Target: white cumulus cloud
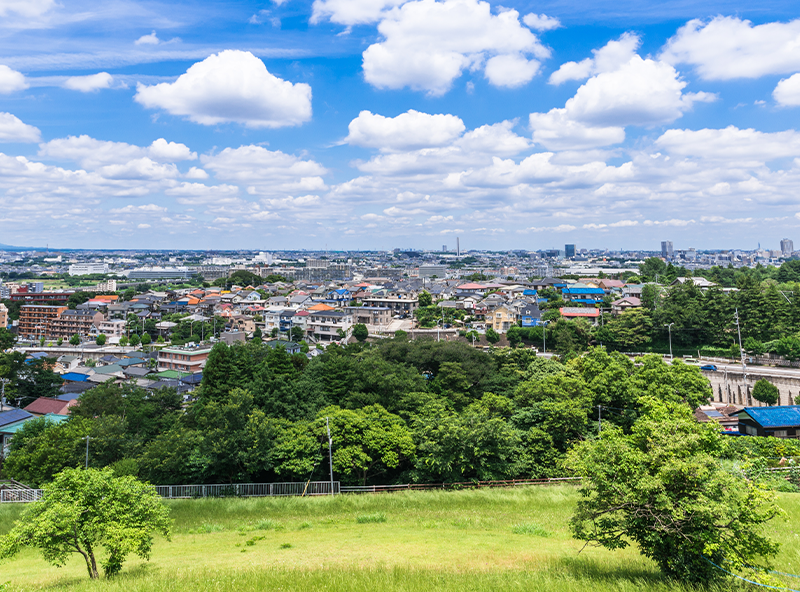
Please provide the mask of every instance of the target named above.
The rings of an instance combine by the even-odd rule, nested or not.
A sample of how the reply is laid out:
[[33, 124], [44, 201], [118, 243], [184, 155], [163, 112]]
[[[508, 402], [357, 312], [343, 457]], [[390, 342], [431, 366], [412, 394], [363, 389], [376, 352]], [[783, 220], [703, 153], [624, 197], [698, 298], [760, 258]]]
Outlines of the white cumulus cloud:
[[532, 113], [529, 117], [530, 126], [533, 131], [533, 141], [551, 150], [582, 150], [600, 147], [623, 142], [625, 138], [624, 128], [619, 126], [595, 127], [584, 124], [569, 117], [566, 109], [553, 109], [546, 113]]
[[26, 124], [12, 114], [11, 113], [0, 113], [0, 142], [38, 142], [40, 139], [40, 130], [33, 126]]
[[773, 97], [777, 103], [783, 106], [800, 106], [800, 74], [796, 74], [786, 79], [782, 79], [776, 86], [773, 92]]
[[592, 51], [594, 57], [585, 59], [579, 62], [566, 62], [555, 72], [549, 78], [549, 83], [558, 85], [568, 80], [583, 80], [592, 75], [616, 70], [631, 60], [640, 45], [640, 39], [637, 35], [630, 33], [625, 33], [617, 40], [611, 41], [601, 48]]
[[494, 15], [488, 2], [476, 0], [417, 0], [388, 11], [377, 27], [384, 40], [370, 46], [363, 54], [363, 67], [366, 81], [375, 87], [396, 89], [406, 87], [433, 95], [443, 95], [465, 69], [481, 69], [486, 61], [496, 56], [514, 56], [518, 65], [524, 59], [526, 64], [522, 73], [512, 76], [506, 71], [508, 60], [496, 62], [486, 74], [492, 84], [499, 86], [517, 86], [528, 81], [536, 73], [528, 55], [542, 60], [551, 54], [530, 30], [520, 24], [518, 11], [506, 10]]
[[348, 26], [377, 22], [381, 17], [384, 11], [402, 4], [407, 0], [315, 0], [313, 4], [313, 11], [311, 19], [312, 25], [328, 18], [332, 22]]
[[527, 26], [534, 30], [541, 31], [546, 31], [556, 29], [562, 27], [559, 19], [542, 14], [538, 15], [533, 13], [524, 16], [523, 21]]
[[380, 149], [384, 151], [410, 150], [447, 145], [460, 136], [466, 128], [463, 122], [458, 116], [447, 114], [439, 114], [433, 115], [410, 110], [393, 118], [371, 113], [365, 110], [349, 123], [349, 134], [345, 140], [349, 144]]
[[666, 150], [675, 155], [697, 157], [709, 160], [721, 160], [730, 162], [741, 161], [757, 163], [800, 154], [800, 133], [793, 130], [768, 133], [751, 129], [740, 129], [734, 126], [729, 126], [723, 129], [703, 129], [699, 130], [673, 129], [667, 131], [654, 142], [658, 148]]
[[174, 115], [186, 116], [191, 121], [205, 125], [213, 125], [229, 122], [239, 123], [251, 128], [274, 128], [299, 125], [311, 119], [311, 87], [304, 83], [293, 83], [280, 79], [269, 72], [263, 62], [251, 53], [237, 50], [225, 50], [193, 65], [173, 83], [163, 83], [152, 86], [138, 85], [135, 100], [147, 108], [164, 110]]
[[184, 160], [195, 160], [198, 155], [183, 144], [168, 142], [163, 138], [155, 140], [149, 147], [142, 147], [121, 142], [101, 141], [86, 135], [55, 139], [40, 145], [39, 156], [62, 160], [69, 160], [77, 162], [84, 168], [93, 169], [112, 164], [122, 165], [136, 159], [146, 158], [162, 162], [172, 162]]
[[104, 89], [109, 88], [113, 82], [113, 78], [108, 72], [101, 72], [93, 75], [69, 77], [63, 83], [64, 88], [81, 92], [92, 92]]
[[800, 71], [800, 18], [787, 23], [775, 22], [754, 26], [750, 21], [732, 17], [719, 16], [707, 22], [697, 19], [692, 20], [678, 30], [675, 36], [668, 41], [661, 55], [661, 59], [673, 64], [685, 63], [694, 66], [701, 77], [708, 80], [727, 80], [739, 78], [755, 78], [770, 74], [783, 74]]
[[541, 65], [539, 61], [526, 59], [522, 54], [506, 54], [492, 57], [486, 62], [485, 71], [486, 78], [495, 86], [507, 87], [512, 88], [521, 86], [528, 83], [538, 72]]
[[30, 86], [27, 83], [23, 74], [4, 65], [0, 65], [0, 94], [7, 94], [26, 89]]
[[142, 36], [135, 41], [135, 45], [157, 45], [161, 42], [157, 36], [156, 31], [152, 31], [150, 34]]

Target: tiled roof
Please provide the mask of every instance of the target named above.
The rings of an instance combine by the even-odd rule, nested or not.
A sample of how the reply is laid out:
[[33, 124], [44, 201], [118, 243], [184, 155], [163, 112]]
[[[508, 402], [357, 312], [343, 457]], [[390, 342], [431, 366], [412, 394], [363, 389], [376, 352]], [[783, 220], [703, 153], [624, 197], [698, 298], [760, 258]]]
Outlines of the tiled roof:
[[561, 316], [597, 317], [599, 316], [599, 310], [595, 308], [583, 307], [565, 307], [560, 309]]
[[[33, 417], [31, 413], [21, 409], [13, 409], [11, 410], [0, 413], [0, 427], [7, 425]], [[63, 402], [58, 402], [63, 405]]]

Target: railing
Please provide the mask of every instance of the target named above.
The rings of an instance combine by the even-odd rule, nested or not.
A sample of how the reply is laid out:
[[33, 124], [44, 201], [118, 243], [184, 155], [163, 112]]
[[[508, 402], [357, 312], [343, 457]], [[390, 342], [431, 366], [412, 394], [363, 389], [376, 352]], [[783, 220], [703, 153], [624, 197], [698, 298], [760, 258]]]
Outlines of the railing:
[[43, 490], [39, 489], [2, 489], [0, 492], [0, 503], [7, 502], [11, 503], [16, 502], [35, 502], [42, 498]]
[[383, 493], [412, 490], [460, 489], [483, 488], [547, 485], [567, 483], [577, 483], [581, 482], [581, 477], [567, 477], [563, 478], [556, 478], [509, 480], [475, 481], [448, 483], [380, 485], [356, 486], [340, 486], [341, 493]]
[[308, 482], [260, 483], [234, 484], [191, 485], [169, 485], [155, 486], [156, 491], [163, 497], [167, 499], [197, 498], [206, 497], [271, 497], [276, 496], [327, 495], [340, 493], [339, 481], [322, 481], [320, 482]]
[[[569, 483], [579, 484], [581, 480], [578, 476], [558, 478], [481, 481], [473, 481], [450, 483], [379, 485], [357, 486], [341, 486], [339, 481], [227, 484], [191, 485], [168, 485], [152, 486], [163, 499], [188, 499], [218, 497], [270, 497], [293, 496], [319, 496], [344, 493], [360, 494], [365, 493], [384, 493], [404, 491], [437, 490], [446, 490], [549, 485]], [[42, 498], [44, 489], [1, 489], [0, 494], [0, 502], [35, 502]]]

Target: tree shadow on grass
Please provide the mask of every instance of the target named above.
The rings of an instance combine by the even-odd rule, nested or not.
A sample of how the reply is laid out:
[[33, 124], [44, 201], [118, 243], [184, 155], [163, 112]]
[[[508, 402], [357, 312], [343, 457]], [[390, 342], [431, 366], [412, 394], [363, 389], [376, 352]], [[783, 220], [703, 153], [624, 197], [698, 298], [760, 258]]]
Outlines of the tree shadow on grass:
[[[123, 571], [108, 581], [122, 582], [129, 580], [136, 580], [152, 574], [158, 571], [158, 568], [147, 562], [142, 562], [123, 569]], [[65, 590], [84, 585], [91, 581], [87, 573], [84, 577], [67, 576], [63, 577], [43, 586], [42, 589], [54, 589]], [[105, 576], [101, 575], [98, 581], [106, 580]]]
[[675, 584], [671, 580], [665, 578], [655, 566], [651, 567], [641, 564], [624, 565], [619, 562], [600, 561], [592, 557], [563, 557], [553, 562], [552, 569], [576, 579], [586, 581], [587, 589], [591, 589], [591, 582], [617, 582], [626, 581], [631, 584], [652, 586]]

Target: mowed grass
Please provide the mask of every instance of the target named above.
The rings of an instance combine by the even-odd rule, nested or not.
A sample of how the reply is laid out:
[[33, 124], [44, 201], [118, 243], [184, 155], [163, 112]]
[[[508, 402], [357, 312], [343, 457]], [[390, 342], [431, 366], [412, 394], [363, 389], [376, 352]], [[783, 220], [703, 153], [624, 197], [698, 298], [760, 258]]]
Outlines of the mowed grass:
[[[89, 581], [84, 565], [77, 556], [60, 570], [47, 564], [36, 550], [26, 550], [15, 559], [0, 563], [0, 583], [9, 582], [8, 590], [175, 591], [293, 590], [368, 591], [390, 590], [427, 592], [431, 590], [476, 591], [519, 590], [532, 591], [675, 591], [692, 589], [663, 579], [652, 562], [641, 557], [635, 548], [612, 552], [583, 546], [569, 536], [568, 521], [578, 495], [576, 487], [556, 487], [444, 492], [413, 492], [375, 495], [304, 498], [224, 499], [169, 501], [175, 525], [172, 541], [157, 540], [149, 563], [131, 556], [120, 576], [110, 580]], [[782, 494], [781, 503], [790, 518], [772, 523], [768, 531], [784, 545], [776, 564], [784, 571], [800, 573], [800, 495]], [[8, 531], [22, 506], [8, 504], [0, 507], [0, 532]]]

